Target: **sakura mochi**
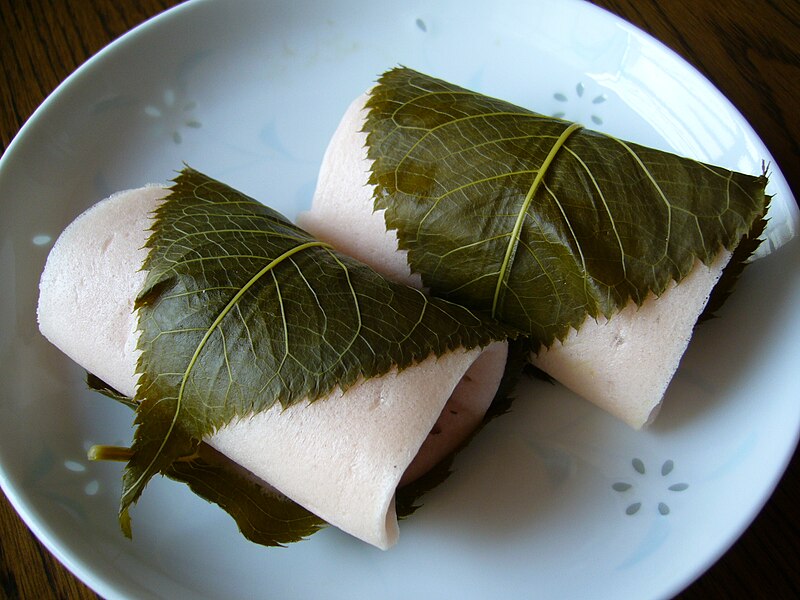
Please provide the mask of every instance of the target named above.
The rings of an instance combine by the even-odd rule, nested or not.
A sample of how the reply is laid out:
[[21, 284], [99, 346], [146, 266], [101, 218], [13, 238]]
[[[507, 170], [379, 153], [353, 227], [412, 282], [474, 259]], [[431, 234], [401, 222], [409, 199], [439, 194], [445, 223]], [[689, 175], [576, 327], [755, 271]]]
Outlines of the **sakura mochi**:
[[[260, 479], [335, 527], [384, 550], [397, 542], [399, 533], [394, 501], [397, 486], [419, 477], [465, 440], [481, 422], [496, 392], [506, 365], [507, 344], [502, 340], [482, 348], [462, 349], [427, 358], [405, 369], [392, 368], [382, 376], [361, 380], [344, 391], [340, 389], [312, 403], [301, 402], [283, 410], [278, 403], [265, 412], [244, 416], [222, 427], [204, 441]], [[147, 274], [142, 268], [154, 212], [169, 193], [164, 186], [153, 185], [117, 193], [91, 207], [64, 230], [51, 251], [40, 282], [38, 316], [41, 332], [69, 357], [125, 396], [134, 397], [137, 389], [138, 329], [134, 302]]]
[[[651, 293], [638, 305], [632, 301], [609, 317], [590, 318], [548, 346], [532, 352], [529, 361], [578, 394], [637, 429], [652, 422], [692, 336], [694, 327], [732, 254], [721, 247], [708, 265], [698, 261], [677, 286], [674, 281], [658, 296]], [[370, 153], [369, 103], [378, 89], [381, 108], [394, 109], [399, 113], [434, 96], [453, 93], [440, 103], [444, 111], [471, 93], [402, 68], [384, 74], [379, 85], [355, 99], [348, 107], [331, 138], [323, 159], [311, 209], [299, 215], [298, 222], [315, 236], [374, 266], [387, 276], [421, 288], [424, 279], [410, 267], [408, 248], [399, 243], [398, 231], [387, 223], [386, 208], [376, 208], [377, 197], [392, 196], [390, 191], [377, 192]], [[435, 154], [439, 153], [464, 171], [457, 174], [465, 180], [469, 168], [458, 153], [479, 155], [490, 140], [472, 147], [461, 137], [449, 147], [440, 138], [430, 141], [444, 125], [468, 128], [472, 122], [488, 122], [495, 114], [456, 117], [443, 125], [427, 125], [426, 119], [438, 123], [434, 108], [403, 121], [398, 116], [394, 128], [386, 137], [395, 136], [410, 154], [395, 170], [396, 179], [420, 180], [437, 189]], [[398, 85], [397, 99], [384, 89], [387, 79], [406, 77], [417, 95]], [[416, 129], [425, 130], [413, 143], [401, 137], [404, 126], [411, 137]], [[454, 184], [441, 198], [443, 203], [460, 191]], [[484, 166], [490, 164], [481, 155], [475, 160]], [[421, 255], [426, 251], [421, 243], [415, 247]], [[426, 239], [435, 238], [435, 232], [428, 231]], [[501, 108], [510, 112], [516, 110], [503, 104]], [[416, 237], [412, 226], [408, 238]], [[486, 140], [492, 137], [487, 125]], [[459, 219], [454, 209], [451, 220]], [[431, 282], [437, 277], [429, 273]]]

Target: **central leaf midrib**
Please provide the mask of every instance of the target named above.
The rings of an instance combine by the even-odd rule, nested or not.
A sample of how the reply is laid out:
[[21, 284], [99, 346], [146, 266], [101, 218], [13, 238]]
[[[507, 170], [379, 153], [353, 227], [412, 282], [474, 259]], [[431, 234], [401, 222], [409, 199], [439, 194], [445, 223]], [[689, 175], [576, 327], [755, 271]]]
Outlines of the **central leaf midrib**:
[[564, 130], [554, 143], [541, 165], [532, 183], [518, 212], [514, 227], [511, 232], [508, 245], [499, 271], [493, 299], [491, 313], [492, 317], [496, 317], [502, 289], [508, 279], [514, 256], [520, 240], [519, 235], [528, 210], [533, 199], [556, 156], [562, 148], [571, 134], [583, 127], [576, 123], [572, 123]]

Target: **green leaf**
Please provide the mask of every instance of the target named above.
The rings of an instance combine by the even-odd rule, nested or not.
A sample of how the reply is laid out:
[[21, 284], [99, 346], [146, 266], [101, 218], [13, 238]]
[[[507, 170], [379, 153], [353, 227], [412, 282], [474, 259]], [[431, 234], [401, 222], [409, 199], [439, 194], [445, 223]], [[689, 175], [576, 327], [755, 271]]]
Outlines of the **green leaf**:
[[532, 346], [548, 345], [591, 316], [610, 316], [631, 300], [641, 304], [650, 292], [660, 294], [672, 280], [680, 281], [699, 259], [708, 265], [722, 248], [733, 249], [764, 212], [766, 177], [743, 175], [614, 138], [556, 118], [547, 117], [401, 67], [383, 75], [367, 100], [368, 157], [373, 160], [370, 181], [375, 187], [375, 209], [385, 209], [386, 226], [397, 231], [400, 248], [408, 250], [409, 264], [432, 293], [490, 313], [532, 336]]
[[[175, 461], [164, 473], [173, 480], [187, 484], [193, 492], [207, 501], [217, 504], [233, 518], [242, 534], [250, 541], [267, 546], [281, 546], [304, 539], [327, 525], [323, 520], [285, 496], [207, 444], [201, 442], [195, 455]], [[135, 410], [137, 406], [136, 402], [113, 388], [92, 373], [87, 373], [87, 382], [90, 388]], [[129, 460], [131, 449], [105, 446], [93, 446], [89, 451], [89, 459], [94, 460]]]
[[[165, 473], [170, 479], [187, 484], [193, 492], [207, 501], [217, 504], [233, 518], [243, 536], [252, 542], [267, 546], [282, 546], [305, 539], [327, 526], [326, 522], [257, 478], [251, 473], [226, 457], [207, 444], [201, 443], [194, 455], [174, 461]], [[399, 518], [407, 518], [419, 508], [422, 496], [436, 487], [449, 477], [456, 455], [490, 422], [510, 410], [513, 399], [511, 394], [522, 372], [528, 354], [521, 340], [511, 340], [508, 359], [501, 382], [495, 396], [480, 426], [457, 448], [421, 477], [396, 491], [396, 512]], [[116, 390], [91, 373], [86, 374], [90, 388], [135, 410], [137, 405], [135, 401]], [[104, 446], [93, 446], [88, 453], [92, 460], [114, 460], [117, 453], [126, 460], [130, 453], [129, 449]]]
[[339, 254], [289, 222], [285, 217], [235, 190], [187, 167], [178, 175], [168, 197], [156, 212], [145, 265], [147, 278], [136, 303], [140, 327], [136, 429], [131, 457], [124, 475], [120, 522], [129, 535], [128, 506], [137, 499], [152, 474], [168, 472], [176, 460], [196, 454], [201, 439], [236, 418], [268, 409], [277, 401], [286, 407], [305, 398], [316, 400], [338, 386], [345, 390], [359, 378], [384, 374], [392, 367], [404, 368], [432, 354], [440, 355], [456, 348], [482, 346], [513, 333], [479, 314], [443, 300], [432, 299], [417, 290], [388, 281], [363, 264]]
[[[766, 206], [765, 213], [755, 220], [749, 233], [745, 235], [735, 249], [718, 282], [713, 289], [705, 307], [697, 322], [699, 324], [715, 317], [716, 312], [720, 309], [728, 298], [752, 255], [753, 255], [762, 242], [761, 236], [766, 226]], [[768, 196], [767, 201], [772, 199]]]
[[250, 541], [267, 546], [281, 546], [304, 539], [326, 526], [326, 522], [296, 503], [276, 491], [270, 490], [265, 484], [206, 444], [200, 444], [197, 455], [188, 460], [175, 461], [165, 474], [173, 479], [187, 484], [194, 493], [210, 502], [216, 503], [233, 517], [241, 533]]
[[95, 375], [87, 372], [86, 381], [88, 387], [92, 390], [102, 394], [135, 410], [137, 407], [137, 403], [131, 398], [120, 392]]

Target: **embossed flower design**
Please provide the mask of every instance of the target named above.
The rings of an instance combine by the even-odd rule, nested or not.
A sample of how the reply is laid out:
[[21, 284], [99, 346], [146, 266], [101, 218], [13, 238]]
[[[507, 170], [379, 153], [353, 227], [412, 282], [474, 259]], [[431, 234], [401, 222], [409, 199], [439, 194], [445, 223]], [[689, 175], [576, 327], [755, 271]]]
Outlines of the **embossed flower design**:
[[[583, 99], [586, 94], [586, 87], [582, 82], [578, 82], [575, 87], [575, 92], [579, 101], [583, 101]], [[570, 102], [570, 98], [569, 94], [561, 92], [556, 92], [553, 96], [556, 101], [566, 104]], [[595, 106], [604, 103], [607, 99], [606, 95], [601, 93], [592, 97], [590, 101], [591, 105]], [[602, 117], [593, 111], [590, 115], [590, 120], [595, 124], [600, 126], [603, 122]], [[553, 114], [554, 117], [563, 118], [567, 115], [567, 110], [559, 110]]]
[[[104, 490], [100, 480], [95, 477], [95, 473], [82, 458], [64, 458], [46, 444], [35, 456], [26, 474], [26, 486], [49, 502], [53, 502], [77, 518], [85, 520], [91, 511], [91, 498], [103, 496]], [[92, 444], [86, 440], [83, 448], [88, 449]]]
[[[660, 478], [654, 479], [648, 475], [644, 462], [638, 458], [634, 458], [631, 463], [634, 470], [639, 476], [639, 484], [623, 481], [619, 481], [612, 484], [612, 489], [618, 492], [628, 494], [633, 493], [636, 499], [626, 507], [625, 513], [630, 516], [639, 512], [643, 505], [642, 501], [638, 492], [637, 486], [647, 485], [652, 486], [659, 484], [663, 486], [663, 492], [667, 494], [685, 491], [690, 486], [686, 482], [669, 483], [669, 477], [673, 472], [675, 466], [673, 460], [666, 460], [660, 467]], [[657, 502], [657, 509], [660, 515], [667, 516], [671, 511], [669, 505], [662, 499]]]
[[145, 114], [154, 119], [159, 119], [164, 129], [176, 144], [180, 144], [183, 138], [181, 132], [182, 128], [201, 128], [201, 122], [194, 117], [192, 113], [196, 106], [194, 101], [181, 99], [174, 89], [169, 88], [164, 91], [161, 102], [147, 104], [144, 108]]
[[[84, 474], [88, 472], [87, 466], [82, 462], [74, 460], [65, 460], [63, 466], [70, 472], [76, 474]], [[88, 496], [93, 496], [97, 494], [100, 489], [100, 484], [98, 480], [94, 479], [90, 479], [83, 489], [84, 493]]]

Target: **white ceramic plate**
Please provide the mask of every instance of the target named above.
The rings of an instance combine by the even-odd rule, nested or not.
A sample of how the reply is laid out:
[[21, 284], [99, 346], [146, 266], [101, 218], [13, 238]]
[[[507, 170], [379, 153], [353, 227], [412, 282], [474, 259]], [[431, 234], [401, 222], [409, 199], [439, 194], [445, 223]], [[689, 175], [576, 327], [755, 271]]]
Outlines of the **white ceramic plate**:
[[[106, 598], [172, 598], [399, 598], [418, 597], [662, 598], [678, 592], [722, 554], [748, 525], [772, 491], [796, 445], [800, 421], [796, 368], [800, 335], [800, 246], [796, 241], [748, 269], [721, 317], [699, 329], [653, 429], [636, 433], [556, 386], [531, 381], [521, 386], [513, 418], [499, 419], [458, 458], [456, 475], [428, 496], [424, 508], [402, 526], [399, 546], [384, 553], [330, 529], [286, 549], [265, 549], [244, 541], [227, 515], [168, 480], [153, 481], [134, 511], [134, 541], [123, 539], [116, 522], [120, 465], [87, 463], [86, 450], [92, 443], [129, 443], [132, 434], [130, 411], [84, 389], [82, 372], [38, 335], [34, 316], [38, 277], [53, 239], [81, 210], [115, 190], [168, 180], [184, 161], [292, 215], [308, 206], [324, 147], [346, 105], [385, 69], [401, 63], [547, 113], [559, 113], [617, 135], [749, 172], [759, 172], [769, 153], [738, 112], [701, 76], [664, 47], [630, 25], [583, 2], [559, 0], [474, 2], [274, 1], [192, 1], [136, 29], [83, 66], [49, 98], [15, 139], [0, 163], [0, 278], [4, 283], [0, 299], [0, 478], [4, 490], [33, 530], [68, 567]], [[770, 192], [794, 203], [782, 175], [773, 168]]]

